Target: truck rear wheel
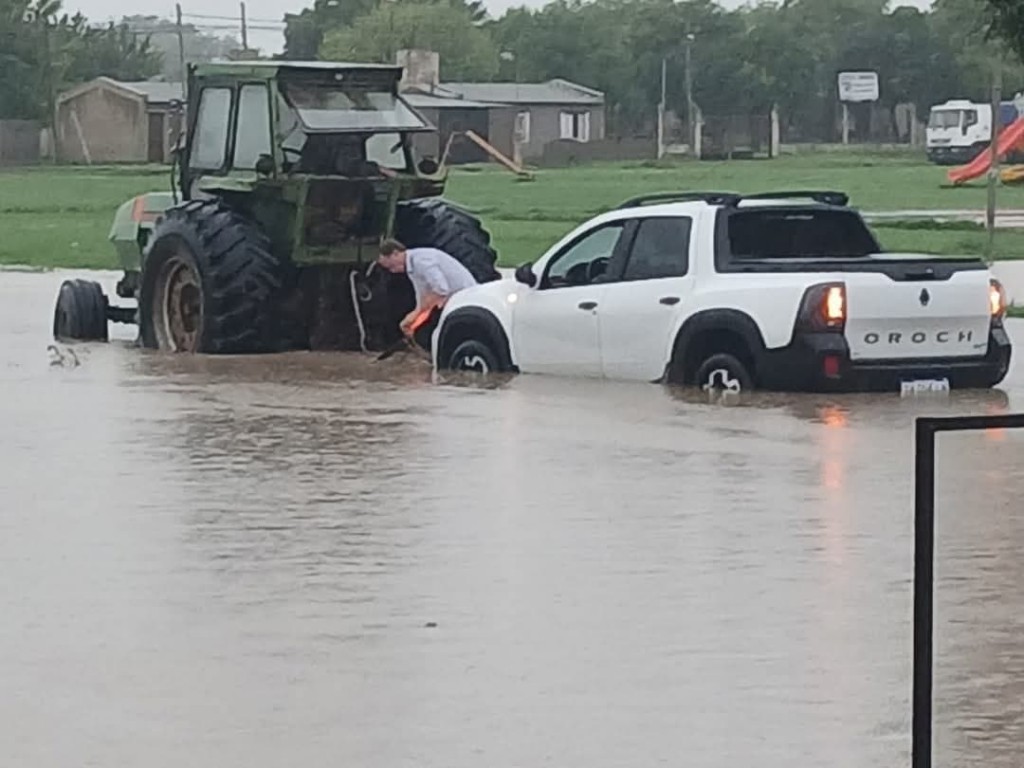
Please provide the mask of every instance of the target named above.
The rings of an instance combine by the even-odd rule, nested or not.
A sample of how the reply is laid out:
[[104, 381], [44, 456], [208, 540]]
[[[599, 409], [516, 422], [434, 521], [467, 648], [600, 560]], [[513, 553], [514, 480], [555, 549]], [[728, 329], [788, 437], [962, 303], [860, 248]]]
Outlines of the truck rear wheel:
[[53, 334], [55, 340], [107, 341], [108, 337], [107, 306], [108, 301], [99, 283], [78, 279], [64, 281], [60, 287], [54, 311]]
[[274, 325], [284, 269], [271, 252], [269, 240], [256, 225], [217, 200], [190, 201], [169, 211], [154, 230], [150, 239], [142, 274], [139, 299], [140, 335], [144, 346], [172, 351], [228, 354], [272, 351], [276, 344]]
[[736, 357], [727, 353], [716, 353], [704, 360], [697, 369], [695, 377], [696, 384], [706, 391], [743, 392], [753, 389], [753, 378], [745, 365]]

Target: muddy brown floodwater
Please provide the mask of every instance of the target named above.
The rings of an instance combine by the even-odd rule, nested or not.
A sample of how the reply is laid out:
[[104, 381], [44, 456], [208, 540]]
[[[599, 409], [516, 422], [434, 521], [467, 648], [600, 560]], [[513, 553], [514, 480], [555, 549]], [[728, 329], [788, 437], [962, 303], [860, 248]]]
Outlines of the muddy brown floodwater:
[[[424, 365], [398, 357], [379, 365], [357, 355], [297, 355], [242, 359], [175, 357], [138, 351], [125, 327], [113, 342], [48, 352], [52, 303], [62, 274], [3, 273], [0, 284], [0, 764], [12, 766], [487, 766], [743, 766], [909, 766], [912, 537], [912, 422], [915, 415], [1024, 411], [1024, 374], [1012, 373], [1002, 392], [956, 394], [941, 398], [761, 396], [727, 408], [660, 386], [520, 377], [493, 387], [433, 382]], [[1024, 759], [1024, 434], [945, 435], [940, 441], [935, 765], [1019, 767]]]

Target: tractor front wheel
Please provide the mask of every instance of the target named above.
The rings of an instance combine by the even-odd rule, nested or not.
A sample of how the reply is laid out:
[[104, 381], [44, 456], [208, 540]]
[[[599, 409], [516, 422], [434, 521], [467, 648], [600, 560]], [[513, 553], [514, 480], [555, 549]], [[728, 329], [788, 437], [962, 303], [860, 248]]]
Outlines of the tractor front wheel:
[[77, 279], [64, 281], [60, 287], [54, 311], [53, 326], [54, 340], [106, 341], [108, 337], [107, 308], [108, 301], [100, 285], [96, 282]]
[[283, 276], [282, 264], [272, 255], [269, 240], [256, 225], [218, 200], [199, 200], [171, 209], [156, 227], [149, 241], [142, 272], [139, 300], [140, 336], [144, 346], [170, 351], [227, 354], [273, 351], [278, 344], [276, 322]]

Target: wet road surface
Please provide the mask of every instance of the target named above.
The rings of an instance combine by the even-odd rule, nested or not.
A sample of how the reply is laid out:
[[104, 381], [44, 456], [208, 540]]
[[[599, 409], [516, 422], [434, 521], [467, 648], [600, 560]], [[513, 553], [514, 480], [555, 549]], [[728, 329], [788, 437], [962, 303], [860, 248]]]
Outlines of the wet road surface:
[[[939, 398], [764, 396], [727, 408], [659, 386], [522, 377], [491, 388], [433, 382], [424, 366], [401, 356], [377, 365], [355, 355], [291, 355], [253, 360], [169, 357], [133, 349], [127, 327], [110, 344], [80, 345], [60, 363], [46, 348], [59, 274], [0, 273], [0, 741], [4, 766], [653, 766], [909, 766], [912, 535], [912, 420], [915, 415], [1024, 410], [1024, 374], [1013, 372], [1002, 393], [971, 393]], [[1024, 475], [1024, 434], [1000, 433], [940, 438], [935, 765], [1020, 767], [1024, 748]]]

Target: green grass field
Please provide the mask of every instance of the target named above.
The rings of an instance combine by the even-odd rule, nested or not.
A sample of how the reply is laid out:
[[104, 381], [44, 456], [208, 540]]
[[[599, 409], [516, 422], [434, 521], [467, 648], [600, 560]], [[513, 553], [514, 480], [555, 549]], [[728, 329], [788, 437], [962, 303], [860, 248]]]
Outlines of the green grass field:
[[[532, 259], [579, 222], [636, 194], [667, 190], [710, 190], [748, 192], [782, 189], [838, 189], [850, 194], [852, 204], [864, 211], [892, 211], [908, 209], [984, 209], [986, 194], [983, 182], [955, 189], [945, 185], [945, 170], [906, 155], [873, 155], [861, 153], [815, 153], [764, 161], [650, 163], [610, 164], [537, 172], [534, 181], [522, 181], [495, 167], [455, 170], [446, 195], [481, 215], [505, 266]], [[145, 191], [170, 188], [167, 168], [118, 167], [114, 168], [42, 168], [0, 172], [0, 264], [46, 267], [116, 268], [116, 259], [107, 238], [114, 211], [126, 198]], [[922, 251], [939, 254], [983, 254], [987, 236], [980, 227], [966, 223], [943, 225], [904, 221], [888, 221], [874, 228], [886, 249]], [[996, 258], [1024, 258], [1024, 230], [1001, 230], [996, 237]], [[1024, 187], [1003, 187], [999, 194], [999, 207], [1024, 209]]]

